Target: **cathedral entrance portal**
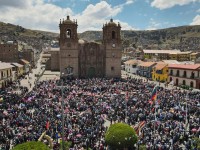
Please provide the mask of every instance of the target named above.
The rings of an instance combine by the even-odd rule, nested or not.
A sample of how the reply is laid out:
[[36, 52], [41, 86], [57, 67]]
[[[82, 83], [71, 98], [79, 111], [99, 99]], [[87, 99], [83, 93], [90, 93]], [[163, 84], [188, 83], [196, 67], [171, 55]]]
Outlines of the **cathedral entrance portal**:
[[90, 67], [88, 70], [88, 77], [91, 78], [95, 77], [96, 73], [96, 71], [94, 67]]

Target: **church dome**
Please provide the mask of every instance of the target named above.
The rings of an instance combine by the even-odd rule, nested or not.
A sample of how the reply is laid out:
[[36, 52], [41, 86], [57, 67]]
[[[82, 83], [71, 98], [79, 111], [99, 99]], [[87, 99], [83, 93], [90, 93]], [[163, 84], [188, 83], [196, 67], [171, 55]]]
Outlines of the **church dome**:
[[117, 25], [114, 21], [113, 23], [113, 19], [110, 19], [110, 22], [107, 24], [110, 26], [117, 26]]
[[65, 19], [63, 23], [66, 24], [74, 24], [76, 23], [71, 20], [70, 21], [70, 17], [68, 15], [66, 21]]

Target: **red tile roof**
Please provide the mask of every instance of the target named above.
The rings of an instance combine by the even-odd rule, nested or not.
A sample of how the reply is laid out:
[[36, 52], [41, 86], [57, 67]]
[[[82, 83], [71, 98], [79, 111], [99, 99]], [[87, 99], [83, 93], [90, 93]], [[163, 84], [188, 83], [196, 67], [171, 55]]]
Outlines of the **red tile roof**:
[[168, 68], [172, 68], [181, 69], [196, 70], [196, 69], [200, 68], [200, 64], [169, 64]]
[[157, 63], [154, 62], [143, 62], [138, 66], [149, 67], [153, 65]]

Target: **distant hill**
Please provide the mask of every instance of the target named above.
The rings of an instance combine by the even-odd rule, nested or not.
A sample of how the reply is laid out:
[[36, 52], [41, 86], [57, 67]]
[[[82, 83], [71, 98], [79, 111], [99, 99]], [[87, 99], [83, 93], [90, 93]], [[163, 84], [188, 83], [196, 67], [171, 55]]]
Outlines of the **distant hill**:
[[[123, 46], [124, 48], [129, 47], [141, 47], [145, 49], [176, 49], [185, 50], [200, 51], [200, 24], [195, 26], [186, 26], [174, 27], [165, 29], [153, 30], [150, 31], [146, 30], [142, 31], [126, 30], [122, 30], [121, 34]], [[7, 23], [0, 22], [0, 41], [16, 40], [24, 42], [34, 47], [39, 49], [46, 43], [50, 43], [51, 40], [57, 40], [59, 35], [58, 33], [54, 33], [50, 32], [35, 30], [26, 29], [20, 26]], [[79, 34], [79, 38], [83, 39], [87, 41], [92, 41], [101, 42], [102, 38], [102, 31], [86, 31]]]
[[0, 42], [3, 42], [13, 40], [11, 41], [15, 40], [26, 43], [31, 46], [32, 46], [37, 49], [41, 49], [42, 47], [45, 43], [49, 43], [52, 40], [56, 39], [59, 35], [60, 34], [49, 32], [36, 30], [32, 30], [24, 28], [18, 25], [12, 25], [14, 24], [0, 22]]
[[[136, 31], [130, 30], [123, 30], [121, 33], [123, 45], [123, 47], [128, 47], [128, 46], [137, 48], [135, 47], [141, 46], [145, 49], [173, 49], [188, 50], [199, 51], [200, 49], [200, 25], [196, 25], [198, 26], [186, 26], [174, 27], [165, 29], [153, 30]], [[102, 32], [100, 31], [87, 31], [80, 34], [79, 37], [88, 41], [100, 41], [102, 38]]]

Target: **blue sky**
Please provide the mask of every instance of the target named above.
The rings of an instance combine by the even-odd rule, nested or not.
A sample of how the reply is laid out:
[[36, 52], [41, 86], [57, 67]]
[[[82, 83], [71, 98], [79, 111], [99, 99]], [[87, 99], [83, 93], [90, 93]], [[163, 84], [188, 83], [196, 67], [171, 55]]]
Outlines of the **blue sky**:
[[191, 25], [200, 25], [200, 0], [17, 0], [19, 1], [13, 0], [0, 0], [0, 13], [5, 15], [0, 15], [0, 21], [12, 23], [17, 24], [23, 26], [27, 28], [59, 32], [58, 25], [60, 18], [66, 18], [66, 15], [70, 15], [72, 19], [77, 19], [79, 26], [78, 31], [81, 32], [88, 30], [101, 30], [103, 23], [107, 22], [112, 17], [115, 21], [121, 23], [122, 29], [143, 30], [149, 30], [172, 27], [174, 26]]

